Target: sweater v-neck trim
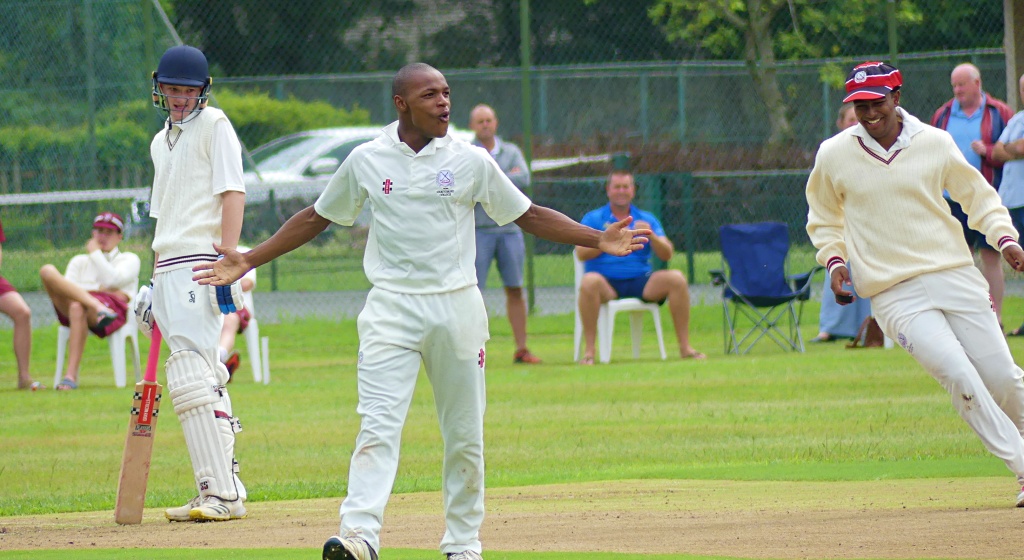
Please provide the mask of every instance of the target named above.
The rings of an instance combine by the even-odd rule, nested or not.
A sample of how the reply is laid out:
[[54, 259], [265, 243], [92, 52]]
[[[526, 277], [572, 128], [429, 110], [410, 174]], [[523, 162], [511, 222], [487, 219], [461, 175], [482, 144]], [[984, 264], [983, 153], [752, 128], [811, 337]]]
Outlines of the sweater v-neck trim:
[[889, 165], [899, 154], [903, 149], [897, 149], [888, 159], [882, 157], [872, 150], [866, 145], [861, 137], [857, 136], [858, 142], [862, 149], [866, 152], [871, 156], [884, 164]]

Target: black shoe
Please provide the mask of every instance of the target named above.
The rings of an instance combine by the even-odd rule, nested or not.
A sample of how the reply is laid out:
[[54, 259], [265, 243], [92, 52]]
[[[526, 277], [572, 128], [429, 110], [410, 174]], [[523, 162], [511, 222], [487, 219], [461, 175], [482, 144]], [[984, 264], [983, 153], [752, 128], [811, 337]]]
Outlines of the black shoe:
[[323, 544], [322, 560], [377, 560], [377, 553], [368, 544], [365, 540], [357, 537], [348, 537], [344, 538], [336, 536], [332, 536]]

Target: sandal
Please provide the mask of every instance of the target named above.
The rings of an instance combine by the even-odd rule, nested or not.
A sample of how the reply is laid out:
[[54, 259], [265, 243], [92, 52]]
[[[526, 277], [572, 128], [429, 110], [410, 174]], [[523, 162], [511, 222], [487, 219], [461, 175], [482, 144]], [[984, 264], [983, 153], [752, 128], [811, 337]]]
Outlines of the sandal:
[[105, 309], [98, 312], [97, 317], [96, 329], [104, 329], [118, 318], [118, 314], [108, 309]]
[[1022, 325], [1022, 326], [1007, 333], [1006, 336], [1009, 337], [1019, 337], [1024, 336], [1024, 325]]
[[594, 365], [594, 358], [591, 356], [584, 356], [583, 358], [579, 360], [578, 364], [581, 365]]
[[24, 385], [20, 384], [18, 386], [18, 390], [25, 390], [36, 391], [41, 390], [46, 388], [42, 383], [37, 381], [34, 381]]
[[683, 359], [704, 360], [708, 357], [701, 352], [694, 350], [681, 358]]
[[55, 387], [56, 390], [61, 391], [73, 390], [78, 388], [77, 382], [67, 378], [63, 378]]

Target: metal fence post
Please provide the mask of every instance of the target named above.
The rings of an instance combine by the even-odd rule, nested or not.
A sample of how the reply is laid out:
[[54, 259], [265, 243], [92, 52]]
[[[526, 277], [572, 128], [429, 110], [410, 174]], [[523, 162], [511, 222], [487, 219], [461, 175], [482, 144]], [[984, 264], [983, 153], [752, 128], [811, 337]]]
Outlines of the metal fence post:
[[[277, 262], [277, 258], [270, 261], [271, 283], [271, 291], [275, 292], [278, 291], [278, 285]], [[276, 216], [276, 198], [274, 189], [271, 189], [268, 194], [268, 203], [271, 212]]]
[[689, 283], [693, 286], [695, 275], [695, 254], [694, 219], [693, 215], [694, 207], [694, 198], [693, 194], [694, 186], [693, 175], [690, 173], [681, 173], [681, 178], [683, 201], [682, 222], [683, 226], [684, 244], [687, 257], [687, 278]]

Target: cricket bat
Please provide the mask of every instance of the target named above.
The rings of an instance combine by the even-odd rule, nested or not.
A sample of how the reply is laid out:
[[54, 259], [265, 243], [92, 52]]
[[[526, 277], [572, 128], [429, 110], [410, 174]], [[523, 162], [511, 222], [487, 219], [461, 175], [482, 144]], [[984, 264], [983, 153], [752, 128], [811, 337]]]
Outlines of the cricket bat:
[[162, 388], [156, 381], [156, 373], [159, 360], [162, 337], [158, 327], [154, 324], [144, 379], [135, 385], [134, 393], [119, 479], [115, 510], [115, 522], [122, 525], [133, 524], [141, 524], [156, 426], [160, 404]]

